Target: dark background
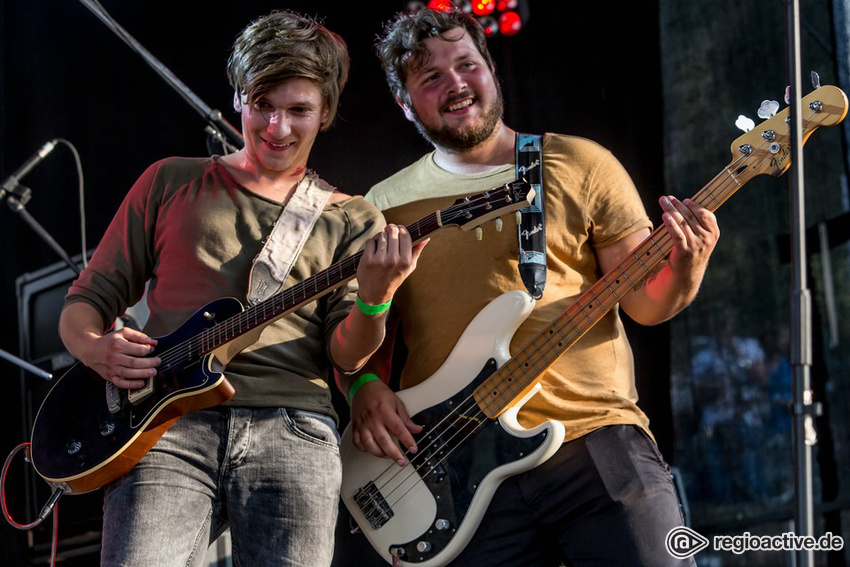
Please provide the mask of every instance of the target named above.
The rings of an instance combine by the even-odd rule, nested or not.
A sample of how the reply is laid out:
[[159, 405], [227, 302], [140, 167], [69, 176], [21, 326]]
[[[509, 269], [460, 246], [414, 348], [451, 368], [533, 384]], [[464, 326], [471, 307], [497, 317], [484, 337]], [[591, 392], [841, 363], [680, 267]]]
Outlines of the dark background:
[[[204, 120], [138, 56], [81, 3], [68, 0], [7, 0], [0, 2], [0, 136], [0, 171], [5, 178], [48, 139], [67, 139], [79, 152], [84, 173], [88, 248], [95, 247], [128, 188], [149, 163], [169, 155], [196, 156], [207, 154]], [[633, 176], [656, 224], [660, 215], [655, 200], [663, 191], [662, 109], [657, 2], [619, 2], [614, 10], [598, 3], [530, 1], [527, 25], [517, 36], [490, 40], [506, 99], [506, 120], [513, 128], [531, 132], [558, 131], [592, 138], [611, 149]], [[211, 108], [219, 108], [232, 123], [239, 119], [231, 109], [232, 94], [225, 78], [225, 63], [233, 38], [250, 20], [279, 7], [324, 17], [325, 24], [348, 41], [352, 58], [351, 80], [343, 93], [337, 125], [319, 137], [309, 164], [331, 183], [350, 193], [363, 194], [372, 184], [411, 162], [429, 149], [393, 103], [372, 47], [383, 23], [407, 4], [402, 0], [388, 0], [360, 3], [246, 1], [223, 4], [197, 0], [103, 0], [103, 6], [120, 25]], [[27, 210], [70, 255], [81, 254], [78, 180], [72, 153], [62, 144], [23, 180], [33, 191]], [[0, 311], [7, 314], [0, 329], [0, 349], [20, 356], [22, 323], [17, 314], [16, 280], [61, 260], [19, 216], [4, 206], [0, 212], [1, 273]], [[672, 434], [670, 428], [668, 326], [640, 330], [629, 326], [636, 352], [641, 399], [663, 451], [669, 456]], [[1, 360], [0, 454], [4, 457], [27, 437], [21, 418], [36, 401], [21, 400], [21, 392], [43, 390], [43, 381]], [[22, 462], [15, 459], [8, 488], [17, 520], [30, 521], [19, 503]], [[52, 323], [29, 338], [51, 352], [58, 340]], [[25, 538], [0, 522], [7, 554]], [[73, 523], [74, 500], [68, 498], [63, 522]]]

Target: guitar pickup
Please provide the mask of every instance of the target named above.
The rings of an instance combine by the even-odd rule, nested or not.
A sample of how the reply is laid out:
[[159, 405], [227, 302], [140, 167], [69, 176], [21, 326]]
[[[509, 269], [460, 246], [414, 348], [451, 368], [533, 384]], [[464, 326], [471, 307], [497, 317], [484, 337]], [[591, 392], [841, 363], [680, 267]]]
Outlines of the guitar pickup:
[[145, 379], [145, 385], [139, 389], [129, 390], [127, 396], [128, 400], [131, 404], [136, 405], [151, 395], [154, 391], [154, 382], [152, 377], [148, 379]]
[[388, 521], [392, 518], [394, 514], [391, 508], [377, 487], [371, 481], [359, 489], [354, 499], [360, 509], [373, 529], [379, 529]]

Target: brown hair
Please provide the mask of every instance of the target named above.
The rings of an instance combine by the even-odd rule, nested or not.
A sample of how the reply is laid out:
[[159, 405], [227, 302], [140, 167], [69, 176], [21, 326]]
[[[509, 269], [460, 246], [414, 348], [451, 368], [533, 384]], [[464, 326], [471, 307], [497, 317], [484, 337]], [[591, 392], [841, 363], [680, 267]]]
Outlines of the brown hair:
[[388, 84], [393, 95], [401, 100], [406, 104], [410, 104], [409, 97], [405, 86], [411, 60], [418, 60], [417, 66], [427, 62], [429, 53], [423, 42], [427, 38], [436, 37], [454, 28], [462, 28], [468, 33], [477, 49], [495, 75], [495, 65], [487, 47], [485, 32], [476, 19], [470, 15], [455, 9], [448, 12], [438, 11], [426, 8], [414, 13], [408, 12], [399, 14], [386, 25], [383, 37], [377, 41], [376, 50], [384, 70]]
[[346, 45], [343, 39], [313, 19], [288, 11], [276, 11], [252, 21], [237, 37], [227, 64], [227, 73], [230, 84], [239, 96], [245, 95], [249, 104], [254, 102], [277, 86], [292, 78], [305, 78], [314, 81], [321, 89], [328, 112], [327, 122], [321, 126], [325, 131], [333, 121], [337, 111], [340, 95], [348, 79], [350, 60]]

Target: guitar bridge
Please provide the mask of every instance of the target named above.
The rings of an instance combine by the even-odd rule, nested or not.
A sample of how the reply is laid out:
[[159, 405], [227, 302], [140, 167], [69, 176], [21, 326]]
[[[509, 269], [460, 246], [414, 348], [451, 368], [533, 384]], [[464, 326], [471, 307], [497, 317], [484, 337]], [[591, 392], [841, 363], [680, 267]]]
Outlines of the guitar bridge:
[[354, 499], [373, 529], [379, 529], [388, 521], [392, 518], [394, 514], [391, 508], [377, 487], [371, 481], [363, 487], [359, 489]]

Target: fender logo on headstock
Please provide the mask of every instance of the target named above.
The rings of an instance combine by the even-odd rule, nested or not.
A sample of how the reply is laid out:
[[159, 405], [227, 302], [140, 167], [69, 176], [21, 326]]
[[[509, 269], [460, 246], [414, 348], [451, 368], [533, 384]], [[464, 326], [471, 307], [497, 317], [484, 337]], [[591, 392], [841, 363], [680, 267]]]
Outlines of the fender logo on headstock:
[[784, 170], [786, 161], [790, 156], [791, 151], [790, 149], [790, 145], [782, 145], [780, 153], [776, 156], [772, 157], [770, 163], [771, 167], [775, 168], [779, 170]]

